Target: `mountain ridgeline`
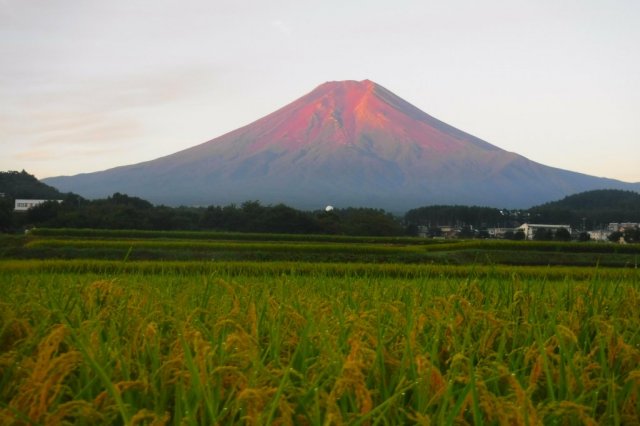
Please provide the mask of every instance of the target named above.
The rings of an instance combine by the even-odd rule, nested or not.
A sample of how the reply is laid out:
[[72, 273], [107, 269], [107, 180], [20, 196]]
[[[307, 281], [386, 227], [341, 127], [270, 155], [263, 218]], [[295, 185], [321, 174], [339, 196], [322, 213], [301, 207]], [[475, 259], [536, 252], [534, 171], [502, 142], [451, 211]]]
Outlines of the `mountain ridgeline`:
[[328, 82], [280, 109], [248, 125], [197, 146], [154, 160], [92, 173], [48, 178], [43, 181], [63, 191], [71, 191], [89, 198], [100, 198], [118, 192], [169, 205], [223, 205], [257, 199], [266, 204], [282, 203], [306, 210], [320, 209], [327, 205], [372, 207], [399, 213], [419, 206], [440, 204], [481, 205], [494, 207], [525, 208], [583, 191], [608, 188], [640, 190], [640, 185], [596, 177], [545, 166], [499, 148], [432, 117], [376, 83], [365, 80]]

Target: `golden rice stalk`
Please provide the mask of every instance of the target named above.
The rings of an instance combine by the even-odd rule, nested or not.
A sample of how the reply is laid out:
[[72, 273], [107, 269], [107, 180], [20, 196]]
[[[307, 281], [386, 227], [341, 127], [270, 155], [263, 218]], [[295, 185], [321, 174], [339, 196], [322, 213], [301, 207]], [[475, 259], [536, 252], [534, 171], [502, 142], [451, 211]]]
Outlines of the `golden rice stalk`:
[[437, 366], [433, 365], [428, 356], [419, 355], [415, 357], [415, 362], [417, 370], [422, 382], [426, 387], [429, 396], [434, 400], [438, 400], [446, 390], [446, 381]]
[[431, 426], [431, 421], [430, 417], [426, 414], [423, 414], [415, 411], [412, 413], [407, 413], [407, 415], [408, 419], [412, 421], [414, 425], [415, 424], [421, 426]]
[[498, 336], [502, 333], [503, 329], [501, 324], [494, 324], [489, 328], [487, 329], [480, 339], [478, 346], [478, 354], [481, 356], [486, 357], [494, 352], [494, 345]]
[[276, 426], [281, 426], [279, 425], [288, 426], [292, 426], [295, 424], [293, 419], [293, 415], [295, 411], [291, 404], [284, 397], [280, 397], [278, 403], [278, 407], [280, 416], [274, 420], [272, 424]]
[[31, 326], [29, 324], [28, 320], [24, 318], [16, 318], [12, 308], [10, 305], [3, 303], [0, 306], [0, 353], [12, 350], [20, 342], [32, 334]]
[[631, 382], [632, 390], [630, 395], [625, 399], [621, 410], [624, 420], [624, 424], [640, 424], [640, 413], [637, 408], [638, 406], [638, 402], [640, 386], [640, 369], [637, 369], [628, 374], [625, 382]]
[[[139, 390], [144, 391], [148, 390], [149, 386], [148, 384], [142, 381], [122, 381], [114, 384], [115, 391], [121, 395], [126, 391], [135, 389]], [[94, 399], [93, 404], [96, 408], [102, 411], [106, 409], [115, 405], [115, 401], [113, 401], [110, 394], [106, 390], [102, 392]]]
[[409, 344], [412, 351], [416, 350], [417, 341], [417, 337], [423, 333], [424, 327], [427, 322], [427, 317], [423, 312], [419, 317], [412, 329], [409, 336]]
[[249, 304], [249, 308], [247, 316], [248, 323], [249, 323], [250, 334], [257, 342], [258, 336], [258, 328], [257, 321], [256, 306], [254, 301]]
[[115, 306], [117, 306], [123, 300], [124, 291], [122, 287], [118, 285], [112, 280], [101, 280], [93, 283], [85, 288], [82, 296], [85, 306], [91, 310], [98, 310], [98, 318], [103, 318], [108, 316]]
[[[536, 411], [530, 398], [522, 387], [517, 379], [504, 364], [495, 361], [480, 365], [476, 368], [474, 374], [475, 390], [478, 396], [478, 405], [484, 417], [480, 420], [489, 424], [512, 425], [541, 425]], [[484, 379], [486, 376], [492, 381], [498, 379], [498, 386], [501, 391], [499, 396], [492, 392]], [[464, 403], [472, 403], [468, 399]]]
[[212, 350], [211, 345], [202, 335], [200, 331], [187, 328], [182, 334], [182, 336], [174, 341], [166, 358], [161, 367], [163, 379], [166, 383], [173, 384], [182, 381], [189, 383], [192, 378], [192, 375], [186, 363], [185, 352], [185, 342], [198, 372], [200, 383], [208, 383], [208, 373], [211, 369], [211, 356]]
[[640, 350], [625, 342], [623, 338], [619, 334], [612, 332], [609, 338], [608, 343], [607, 352], [609, 365], [614, 365], [615, 362], [619, 361], [621, 362], [623, 371], [630, 371], [636, 368], [640, 363]]
[[[515, 401], [512, 405], [513, 410], [513, 414], [516, 420], [515, 424], [525, 424], [534, 425], [541, 424], [541, 422], [538, 418], [538, 414], [529, 395], [527, 393], [522, 387], [520, 383], [516, 378], [514, 374], [510, 374], [506, 366], [501, 365], [498, 369], [501, 374], [501, 378], [506, 380], [514, 391]], [[510, 424], [514, 424], [510, 420]], [[528, 421], [524, 422], [526, 418]]]
[[574, 332], [569, 328], [563, 325], [557, 325], [556, 330], [557, 328], [558, 336], [562, 338], [563, 342], [566, 346], [568, 344], [577, 345], [578, 343], [578, 339]]
[[8, 351], [0, 355], [0, 377], [4, 377], [5, 374], [7, 374], [7, 370], [12, 367], [15, 363], [17, 358], [17, 351]]
[[327, 426], [340, 426], [344, 424], [344, 420], [340, 408], [337, 404], [337, 400], [332, 390], [331, 394], [327, 394], [321, 390], [320, 394], [321, 400], [326, 401], [326, 411], [324, 425]]
[[209, 365], [210, 356], [212, 351], [211, 344], [202, 336], [201, 332], [192, 329], [190, 332], [186, 333], [185, 338], [192, 348], [193, 355], [193, 359], [199, 373], [199, 378], [201, 383], [207, 383], [207, 372], [210, 370]]
[[230, 354], [230, 360], [233, 364], [243, 368], [248, 368], [257, 357], [259, 353], [258, 343], [244, 330], [238, 330], [238, 331], [228, 334], [223, 344], [223, 348]]
[[591, 408], [574, 402], [564, 400], [566, 401], [553, 402], [548, 405], [543, 411], [545, 415], [549, 415], [556, 419], [566, 419], [568, 420], [576, 418], [580, 420], [583, 425], [588, 426], [597, 426], [599, 423], [588, 414], [591, 410]]
[[162, 416], [155, 412], [147, 409], [141, 409], [132, 417], [130, 422], [130, 426], [134, 426], [140, 424], [151, 426], [163, 426], [167, 425], [170, 419], [170, 415], [169, 412], [165, 412]]
[[35, 357], [25, 360], [23, 367], [25, 371], [31, 371], [30, 375], [26, 377], [19, 387], [14, 397], [8, 405], [14, 410], [23, 413], [34, 422], [41, 422], [46, 414], [53, 408], [52, 404], [56, 401], [65, 388], [64, 380], [82, 362], [82, 356], [79, 351], [71, 350], [59, 354], [61, 347], [67, 333], [67, 328], [60, 324], [53, 327], [51, 331], [38, 346]]
[[349, 339], [350, 351], [343, 365], [341, 376], [336, 381], [328, 399], [338, 400], [345, 392], [350, 391], [354, 392], [356, 399], [356, 403], [361, 414], [367, 414], [373, 407], [373, 401], [371, 393], [366, 385], [366, 377], [363, 370], [367, 369], [374, 359], [375, 353], [369, 349], [362, 347], [360, 337], [352, 337]]
[[212, 372], [212, 376], [219, 376], [220, 384], [222, 387], [222, 392], [226, 389], [238, 390], [242, 390], [248, 387], [249, 380], [239, 368], [235, 366], [223, 366], [215, 368]]
[[242, 418], [248, 425], [258, 425], [260, 420], [260, 416], [267, 402], [276, 391], [276, 387], [265, 387], [261, 388], [247, 388], [242, 390], [237, 396], [237, 400], [245, 405], [246, 409], [246, 415]]
[[53, 413], [46, 415], [43, 423], [47, 426], [57, 426], [63, 424], [74, 424], [78, 423], [95, 424], [104, 423], [105, 419], [103, 415], [95, 409], [95, 407], [90, 402], [82, 400], [74, 400], [59, 405]]

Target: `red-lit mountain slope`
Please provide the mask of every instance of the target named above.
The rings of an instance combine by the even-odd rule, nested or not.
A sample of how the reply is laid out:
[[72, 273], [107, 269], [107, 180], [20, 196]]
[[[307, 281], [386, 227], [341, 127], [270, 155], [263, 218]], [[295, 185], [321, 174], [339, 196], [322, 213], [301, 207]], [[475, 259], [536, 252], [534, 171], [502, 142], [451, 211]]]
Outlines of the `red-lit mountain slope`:
[[99, 197], [118, 192], [139, 196], [157, 203], [199, 205], [238, 203], [248, 200], [259, 200], [265, 203], [284, 203], [301, 208], [320, 208], [325, 205], [381, 207], [394, 212], [429, 204], [471, 204], [504, 207], [526, 207], [587, 190], [603, 188], [638, 189], [640, 185], [589, 176], [545, 166], [499, 148], [437, 120], [375, 83], [366, 80], [361, 82], [351, 81], [328, 82], [288, 105], [246, 126], [202, 144], [156, 160], [94, 173], [44, 179], [47, 183], [63, 191], [72, 191], [88, 197]]

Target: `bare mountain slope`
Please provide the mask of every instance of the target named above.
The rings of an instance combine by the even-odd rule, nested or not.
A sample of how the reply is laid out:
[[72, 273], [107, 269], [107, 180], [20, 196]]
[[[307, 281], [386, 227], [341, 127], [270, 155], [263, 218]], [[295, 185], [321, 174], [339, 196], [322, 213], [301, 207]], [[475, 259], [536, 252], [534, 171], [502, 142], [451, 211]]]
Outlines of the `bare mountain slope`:
[[99, 197], [121, 192], [141, 197], [157, 203], [199, 205], [238, 203], [248, 200], [259, 200], [265, 203], [283, 202], [299, 208], [319, 208], [325, 205], [381, 207], [395, 212], [430, 204], [471, 204], [504, 207], [527, 207], [578, 192], [601, 188], [640, 189], [640, 185], [595, 177], [545, 166], [499, 148], [437, 120], [375, 83], [366, 80], [330, 82], [321, 85], [308, 94], [255, 122], [212, 140], [168, 156], [142, 163], [92, 173], [45, 179], [46, 183], [64, 191], [72, 191], [88, 197]]

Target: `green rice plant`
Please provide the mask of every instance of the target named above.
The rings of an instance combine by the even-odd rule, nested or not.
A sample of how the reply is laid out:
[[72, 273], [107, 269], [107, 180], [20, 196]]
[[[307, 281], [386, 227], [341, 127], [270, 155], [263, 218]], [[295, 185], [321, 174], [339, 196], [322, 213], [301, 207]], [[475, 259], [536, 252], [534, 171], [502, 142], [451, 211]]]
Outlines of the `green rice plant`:
[[633, 424], [639, 421], [638, 401], [640, 353], [640, 286], [634, 269], [550, 268], [484, 266], [258, 263], [213, 265], [201, 262], [107, 262], [75, 261], [0, 261], [0, 419], [3, 423], [154, 424], [429, 424]]
[[162, 231], [94, 229], [59, 228], [36, 228], [31, 231], [31, 236], [38, 237], [55, 237], [81, 239], [85, 238], [94, 239], [110, 238], [117, 239], [164, 239], [242, 241], [321, 242], [385, 244], [422, 245], [440, 244], [440, 241], [414, 237], [370, 237], [335, 235], [289, 234], [250, 233], [232, 232], [192, 231]]

